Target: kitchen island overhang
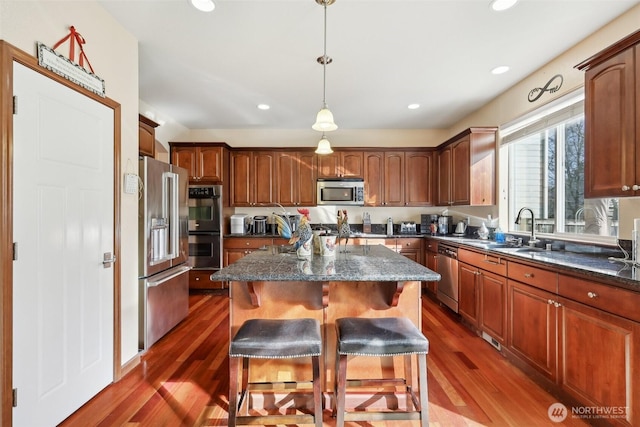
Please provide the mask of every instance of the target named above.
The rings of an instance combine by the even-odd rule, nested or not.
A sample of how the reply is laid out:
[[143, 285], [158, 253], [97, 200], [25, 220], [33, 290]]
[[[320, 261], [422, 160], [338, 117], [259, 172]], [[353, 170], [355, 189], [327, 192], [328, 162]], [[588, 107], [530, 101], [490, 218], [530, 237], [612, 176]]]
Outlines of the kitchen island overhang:
[[[316, 255], [300, 260], [295, 253], [282, 252], [282, 247], [275, 246], [251, 253], [211, 276], [213, 281], [229, 281], [229, 333], [232, 338], [244, 321], [255, 318], [287, 319], [298, 318], [314, 318], [320, 322], [323, 336], [323, 352], [321, 370], [323, 390], [329, 394], [333, 389], [333, 378], [335, 362], [335, 319], [343, 317], [407, 317], [421, 330], [421, 281], [439, 281], [439, 274], [381, 245], [371, 246], [347, 246], [347, 253], [337, 253], [332, 258]], [[252, 381], [304, 380], [304, 375], [309, 371], [304, 360], [294, 362], [288, 361], [269, 360], [252, 365]], [[381, 377], [404, 367], [402, 358], [390, 358], [381, 364], [378, 358], [364, 359], [352, 371], [358, 378]]]

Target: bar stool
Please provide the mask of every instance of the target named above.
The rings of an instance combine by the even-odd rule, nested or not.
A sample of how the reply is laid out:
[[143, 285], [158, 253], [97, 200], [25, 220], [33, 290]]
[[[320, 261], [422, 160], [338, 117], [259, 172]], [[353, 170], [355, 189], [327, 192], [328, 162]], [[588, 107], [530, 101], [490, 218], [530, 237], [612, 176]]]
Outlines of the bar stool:
[[[336, 358], [335, 399], [333, 409], [333, 416], [337, 416], [336, 427], [343, 427], [345, 421], [404, 420], [421, 420], [421, 427], [428, 427], [427, 355], [429, 348], [429, 341], [409, 319], [401, 317], [389, 317], [387, 318], [342, 318], [336, 320], [337, 341]], [[345, 408], [346, 388], [354, 389], [358, 387], [389, 387], [393, 386], [395, 391], [401, 386], [407, 395], [407, 405], [406, 410], [397, 409], [384, 411], [361, 411], [347, 412]], [[347, 356], [361, 356], [380, 357], [404, 355], [404, 378], [360, 379], [347, 379]], [[411, 358], [414, 353], [418, 357], [419, 400], [416, 396], [416, 391], [412, 386]]]
[[[319, 321], [312, 319], [252, 319], [244, 322], [230, 343], [229, 351], [230, 377], [229, 406], [229, 426], [253, 424], [265, 425], [272, 424], [310, 424], [315, 423], [315, 427], [322, 427], [322, 398], [319, 361], [321, 353], [322, 344]], [[299, 393], [298, 385], [311, 383], [313, 388], [314, 414], [287, 415], [283, 414], [248, 416], [249, 390], [271, 390], [280, 389], [293, 390], [292, 393]], [[277, 359], [311, 357], [312, 365], [312, 381], [256, 383], [249, 382], [249, 359]], [[242, 366], [240, 397], [238, 401], [238, 373], [241, 360]], [[238, 415], [243, 404], [248, 405], [243, 416]]]

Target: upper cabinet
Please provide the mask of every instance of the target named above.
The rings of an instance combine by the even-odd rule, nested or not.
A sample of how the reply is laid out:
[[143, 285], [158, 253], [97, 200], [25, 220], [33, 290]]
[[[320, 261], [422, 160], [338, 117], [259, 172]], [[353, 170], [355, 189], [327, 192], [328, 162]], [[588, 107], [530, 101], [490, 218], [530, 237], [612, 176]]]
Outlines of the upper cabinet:
[[493, 205], [495, 201], [495, 168], [496, 134], [497, 128], [493, 127], [468, 128], [444, 143], [440, 146], [436, 156], [437, 180], [436, 193], [437, 205]]
[[426, 151], [376, 151], [364, 153], [365, 206], [429, 206], [433, 204], [432, 192], [433, 158], [432, 152]]
[[585, 198], [639, 196], [640, 190], [640, 30], [607, 48], [576, 66], [576, 68], [585, 71]]
[[276, 176], [276, 153], [269, 151], [236, 151], [231, 153], [230, 158], [230, 206], [272, 206], [276, 202], [275, 195], [275, 187], [274, 180]]
[[175, 143], [171, 142], [171, 163], [180, 167], [187, 169], [190, 182], [195, 183], [222, 183], [224, 180], [224, 160], [226, 153], [226, 149], [220, 145], [185, 143]]
[[155, 128], [159, 126], [159, 124], [150, 119], [142, 115], [139, 115], [139, 156], [146, 156], [155, 157]]
[[275, 183], [276, 187], [276, 201], [284, 206], [316, 206], [316, 173], [317, 155], [313, 152], [278, 152], [276, 155], [277, 166]]
[[364, 174], [363, 159], [363, 151], [336, 151], [331, 154], [318, 157], [318, 163], [317, 172], [318, 178], [345, 177], [357, 177], [362, 178]]

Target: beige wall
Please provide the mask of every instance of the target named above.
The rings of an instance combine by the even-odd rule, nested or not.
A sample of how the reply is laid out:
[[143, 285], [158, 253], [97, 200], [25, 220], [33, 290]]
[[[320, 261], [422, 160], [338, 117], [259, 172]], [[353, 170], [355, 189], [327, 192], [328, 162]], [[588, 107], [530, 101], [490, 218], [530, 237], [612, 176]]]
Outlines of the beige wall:
[[[40, 41], [51, 47], [68, 33], [69, 25], [74, 25], [86, 40], [84, 49], [96, 74], [105, 80], [107, 96], [121, 104], [122, 122], [122, 149], [121, 162], [123, 170], [137, 170], [138, 146], [138, 42], [105, 12], [103, 8], [93, 1], [12, 1], [0, 0], [0, 38], [36, 57], [36, 42]], [[137, 278], [138, 274], [137, 255], [137, 196], [122, 193], [121, 260], [122, 307], [122, 361], [126, 362], [138, 354], [138, 309]], [[68, 56], [68, 43], [57, 50]]]

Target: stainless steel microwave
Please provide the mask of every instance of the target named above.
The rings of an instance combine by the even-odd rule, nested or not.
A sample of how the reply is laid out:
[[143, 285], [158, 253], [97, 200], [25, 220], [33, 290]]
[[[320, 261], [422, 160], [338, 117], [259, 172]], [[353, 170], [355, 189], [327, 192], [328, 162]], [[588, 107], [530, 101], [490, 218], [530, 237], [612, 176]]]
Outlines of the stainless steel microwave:
[[345, 205], [364, 206], [364, 181], [360, 178], [324, 178], [317, 180], [317, 205]]

